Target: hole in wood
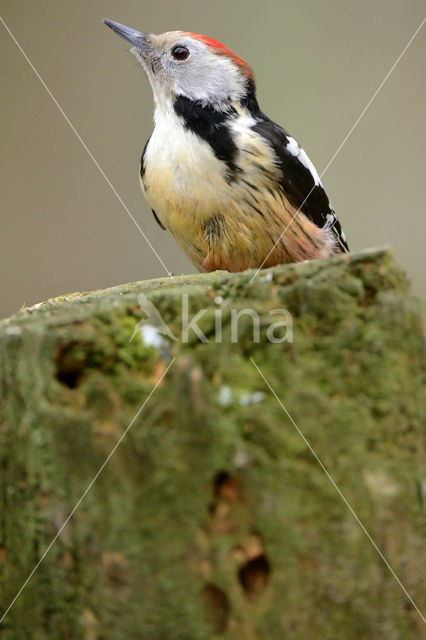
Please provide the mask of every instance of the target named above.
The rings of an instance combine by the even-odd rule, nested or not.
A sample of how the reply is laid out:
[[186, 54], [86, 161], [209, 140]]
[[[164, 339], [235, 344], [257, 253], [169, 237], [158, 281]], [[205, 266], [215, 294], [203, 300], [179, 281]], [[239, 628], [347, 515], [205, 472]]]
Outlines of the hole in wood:
[[209, 583], [202, 590], [200, 594], [201, 599], [204, 604], [206, 611], [207, 619], [212, 628], [215, 633], [224, 633], [226, 630], [228, 622], [230, 606], [225, 592], [216, 585]]
[[240, 568], [239, 573], [239, 581], [246, 595], [250, 598], [259, 596], [263, 592], [269, 581], [271, 571], [271, 567], [267, 558], [263, 553], [251, 559]]
[[239, 489], [238, 485], [237, 480], [233, 477], [226, 471], [221, 471], [216, 474], [214, 481], [214, 495], [216, 500], [221, 498], [229, 501], [230, 502], [234, 502], [238, 500], [239, 496]]
[[72, 389], [77, 388], [82, 378], [87, 359], [87, 354], [79, 350], [77, 345], [72, 343], [62, 346], [59, 350], [56, 357], [56, 377], [59, 382]]

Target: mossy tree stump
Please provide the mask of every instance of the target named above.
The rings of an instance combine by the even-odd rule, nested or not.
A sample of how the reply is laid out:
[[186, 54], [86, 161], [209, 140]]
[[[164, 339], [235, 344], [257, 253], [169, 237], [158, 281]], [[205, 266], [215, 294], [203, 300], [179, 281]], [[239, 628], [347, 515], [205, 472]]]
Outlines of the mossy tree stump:
[[[68, 296], [22, 311], [0, 325], [1, 599], [5, 610], [168, 366], [172, 364], [94, 484], [0, 626], [1, 639], [207, 640], [420, 639], [425, 625], [254, 366], [254, 360], [359, 517], [420, 609], [426, 610], [425, 559], [424, 367], [425, 359], [421, 303], [409, 296], [406, 280], [388, 252], [379, 250], [356, 255], [265, 270], [251, 283], [252, 273], [190, 276], [132, 284], [93, 294]], [[161, 347], [145, 344], [139, 332], [130, 340], [136, 324], [145, 318], [136, 297], [143, 292], [155, 305], [176, 336], [180, 336], [182, 294], [187, 294], [192, 315], [207, 308], [198, 325], [210, 341], [202, 343], [193, 334], [188, 344], [165, 339]], [[293, 342], [271, 343], [265, 335], [275, 308], [288, 309], [293, 317]], [[238, 342], [231, 342], [231, 310], [254, 309], [261, 319], [260, 342], [254, 342], [250, 316], [240, 316]], [[218, 307], [221, 314], [223, 341], [215, 342]]]

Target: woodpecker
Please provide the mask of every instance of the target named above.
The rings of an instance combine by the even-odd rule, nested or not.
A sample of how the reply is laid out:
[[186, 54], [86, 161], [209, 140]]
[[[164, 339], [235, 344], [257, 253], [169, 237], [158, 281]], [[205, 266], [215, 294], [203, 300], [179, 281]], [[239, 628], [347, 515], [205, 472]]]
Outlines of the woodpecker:
[[146, 73], [153, 90], [155, 106], [153, 132], [143, 149], [140, 171], [142, 191], [159, 225], [170, 232], [198, 270], [209, 272], [220, 268], [232, 272], [324, 257], [349, 250], [343, 231], [314, 166], [303, 149], [289, 133], [266, 116], [258, 105], [254, 73], [248, 63], [227, 47], [209, 37], [183, 31], [168, 32], [158, 35], [143, 33], [111, 20], [104, 19], [105, 24], [132, 45], [131, 50]]

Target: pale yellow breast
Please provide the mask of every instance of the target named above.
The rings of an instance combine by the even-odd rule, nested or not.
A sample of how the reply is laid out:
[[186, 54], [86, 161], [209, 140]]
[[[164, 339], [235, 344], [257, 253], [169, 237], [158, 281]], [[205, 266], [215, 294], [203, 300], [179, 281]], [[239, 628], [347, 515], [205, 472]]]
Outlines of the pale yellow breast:
[[209, 144], [191, 132], [184, 129], [182, 125], [174, 126], [167, 121], [162, 125], [157, 125], [147, 147], [145, 164], [144, 189], [145, 196], [149, 204], [156, 212], [163, 224], [171, 230], [182, 228], [195, 217], [202, 219], [206, 217], [221, 204], [221, 195], [228, 186], [225, 179], [226, 167], [215, 156]]

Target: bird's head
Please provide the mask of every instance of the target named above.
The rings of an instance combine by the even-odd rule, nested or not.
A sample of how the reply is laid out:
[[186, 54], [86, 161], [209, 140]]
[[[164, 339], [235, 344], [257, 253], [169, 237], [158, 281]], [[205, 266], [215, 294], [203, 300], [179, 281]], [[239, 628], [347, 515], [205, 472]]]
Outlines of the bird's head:
[[104, 19], [106, 25], [132, 45], [131, 51], [136, 57], [147, 74], [153, 89], [155, 100], [158, 106], [171, 101], [180, 96], [214, 106], [219, 109], [226, 109], [228, 105], [243, 99], [249, 91], [254, 91], [254, 77], [252, 69], [245, 61], [227, 47], [209, 37], [182, 31], [167, 32], [159, 35], [143, 33], [113, 21]]

